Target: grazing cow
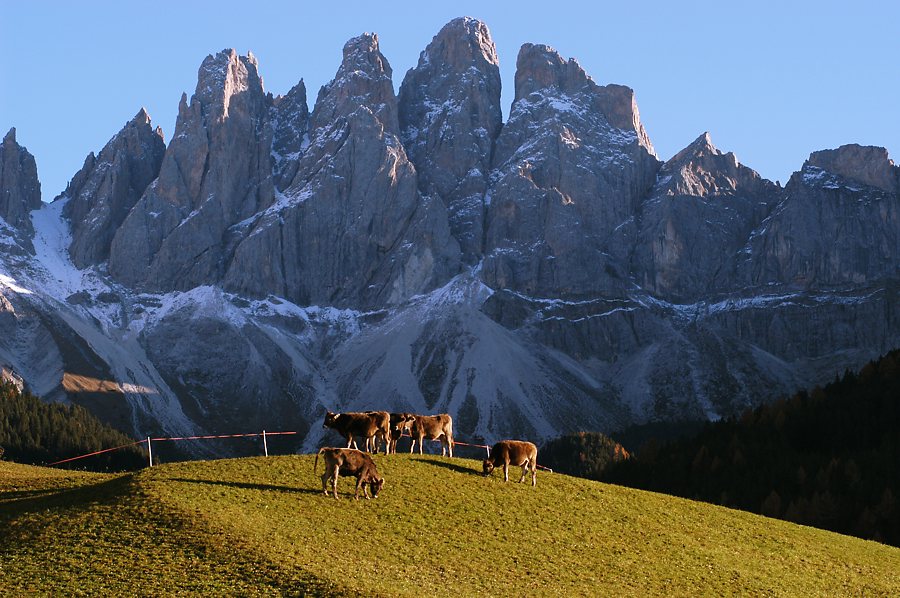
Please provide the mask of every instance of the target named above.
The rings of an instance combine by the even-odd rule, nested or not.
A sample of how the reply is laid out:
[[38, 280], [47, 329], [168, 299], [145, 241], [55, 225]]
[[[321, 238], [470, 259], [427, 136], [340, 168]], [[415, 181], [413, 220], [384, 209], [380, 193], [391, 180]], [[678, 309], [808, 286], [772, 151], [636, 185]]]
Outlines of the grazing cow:
[[530, 467], [533, 487], [536, 485], [537, 447], [532, 442], [512, 440], [505, 440], [497, 443], [492, 447], [490, 458], [483, 460], [483, 471], [485, 476], [490, 475], [494, 468], [503, 465], [504, 481], [508, 481], [508, 470], [510, 465], [517, 466], [522, 466], [522, 475], [519, 482], [523, 482], [526, 476], [526, 472]]
[[355, 413], [341, 413], [337, 414], [327, 411], [322, 427], [334, 429], [347, 439], [347, 448], [353, 447], [358, 448], [353, 437], [358, 436], [366, 439], [365, 447], [368, 452], [371, 446], [375, 444], [375, 436], [381, 428], [382, 422], [381, 416], [374, 415], [374, 413], [387, 413], [385, 412]]
[[442, 456], [453, 456], [453, 444], [452, 419], [449, 414], [438, 414], [440, 415], [429, 416], [415, 415], [411, 430], [412, 438], [410, 453], [413, 453], [417, 440], [419, 444], [419, 454], [423, 453], [422, 445], [425, 438], [432, 440], [440, 439], [442, 446]]
[[396, 450], [397, 442], [404, 432], [410, 432], [415, 419], [414, 415], [410, 413], [390, 413], [390, 417], [389, 454], [396, 454]]
[[379, 477], [376, 466], [370, 455], [358, 450], [346, 448], [330, 448], [326, 447], [320, 449], [316, 456], [314, 464], [314, 475], [316, 472], [319, 455], [323, 455], [325, 471], [321, 477], [323, 486], [323, 494], [328, 495], [328, 485], [331, 481], [334, 498], [338, 498], [337, 485], [339, 474], [357, 477], [356, 490], [353, 498], [358, 500], [361, 488], [365, 498], [370, 499], [367, 486], [371, 488], [373, 498], [376, 498], [384, 484], [385, 480]]

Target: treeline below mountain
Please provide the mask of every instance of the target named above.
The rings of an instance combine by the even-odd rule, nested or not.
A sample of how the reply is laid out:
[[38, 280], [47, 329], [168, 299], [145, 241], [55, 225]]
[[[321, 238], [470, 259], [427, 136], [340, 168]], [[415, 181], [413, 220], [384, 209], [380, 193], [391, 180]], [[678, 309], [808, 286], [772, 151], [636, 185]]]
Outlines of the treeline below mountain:
[[[43, 402], [37, 397], [26, 391], [22, 392], [13, 383], [4, 381], [0, 385], [0, 455], [5, 459], [26, 464], [46, 464], [100, 450], [129, 444], [135, 442], [120, 432], [101, 422], [82, 407]], [[146, 462], [146, 457], [138, 446], [102, 454], [64, 464], [60, 467], [87, 469], [99, 471], [137, 469]]]
[[633, 459], [611, 462], [594, 479], [696, 499], [899, 546], [900, 544], [900, 349], [864, 366], [858, 374], [849, 372], [829, 385], [745, 412], [742, 416], [706, 425], [697, 435], [664, 443], [646, 442]]

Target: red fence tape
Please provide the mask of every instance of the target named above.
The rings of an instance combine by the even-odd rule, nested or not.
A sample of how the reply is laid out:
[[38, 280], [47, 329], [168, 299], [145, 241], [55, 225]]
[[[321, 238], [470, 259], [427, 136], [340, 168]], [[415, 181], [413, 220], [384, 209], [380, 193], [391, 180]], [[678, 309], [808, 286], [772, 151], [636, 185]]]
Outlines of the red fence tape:
[[87, 454], [66, 459], [49, 464], [48, 466], [53, 466], [72, 461], [96, 455], [126, 448], [147, 442], [147, 440], [143, 440], [116, 447], [105, 449]]
[[[218, 439], [288, 435], [295, 435], [299, 433], [295, 431], [283, 431], [279, 432], [269, 432], [238, 434], [214, 435], [191, 436], [185, 437], [159, 437], [146, 439], [120, 446], [101, 450], [48, 464], [48, 466], [53, 466], [89, 457], [108, 452], [119, 450], [148, 442], [196, 440], [209, 439]], [[462, 441], [454, 440], [454, 444], [459, 445], [485, 449], [491, 448], [486, 445], [467, 443]], [[537, 464], [537, 468], [553, 473], [551, 469]], [[434, 442], [439, 442], [439, 439], [433, 439]], [[404, 434], [401, 436], [412, 437]]]

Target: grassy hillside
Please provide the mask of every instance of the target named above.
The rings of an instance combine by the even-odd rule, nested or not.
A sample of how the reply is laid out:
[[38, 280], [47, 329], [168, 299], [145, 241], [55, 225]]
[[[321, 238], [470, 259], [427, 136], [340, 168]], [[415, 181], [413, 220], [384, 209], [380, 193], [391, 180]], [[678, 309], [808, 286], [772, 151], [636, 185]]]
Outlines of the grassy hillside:
[[30, 591], [54, 594], [90, 593], [99, 594], [199, 592], [254, 594], [300, 593], [385, 595], [668, 594], [774, 593], [795, 595], [896, 594], [900, 588], [900, 549], [701, 503], [539, 471], [537, 488], [480, 477], [476, 461], [402, 455], [375, 458], [387, 484], [378, 500], [351, 501], [352, 480], [341, 481], [342, 500], [322, 497], [320, 479], [312, 473], [312, 455], [169, 464], [122, 476], [55, 471], [0, 462], [0, 596]]

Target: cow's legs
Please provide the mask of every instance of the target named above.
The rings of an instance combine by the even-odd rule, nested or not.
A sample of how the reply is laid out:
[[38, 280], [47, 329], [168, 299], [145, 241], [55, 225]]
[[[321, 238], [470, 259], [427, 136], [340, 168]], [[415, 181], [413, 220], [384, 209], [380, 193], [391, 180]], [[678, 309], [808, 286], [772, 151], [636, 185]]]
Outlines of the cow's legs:
[[419, 454], [422, 455], [423, 453], [424, 435], [420, 435], [418, 438], [419, 448]]
[[517, 483], [521, 483], [525, 480], [527, 471], [528, 471], [530, 461], [528, 460], [527, 460], [523, 463], [522, 468], [522, 473], [520, 479]]
[[328, 482], [331, 480], [329, 471], [327, 469], [322, 476], [322, 482], [323, 494], [327, 496], [328, 494]]
[[333, 495], [335, 499], [338, 499], [337, 484], [339, 475], [340, 465], [336, 464], [333, 470], [333, 481], [332, 483]]
[[536, 486], [536, 460], [531, 460], [531, 464], [532, 486]]
[[508, 462], [504, 462], [503, 467], [504, 478], [504, 482], [508, 482], [508, 476], [509, 464]]

